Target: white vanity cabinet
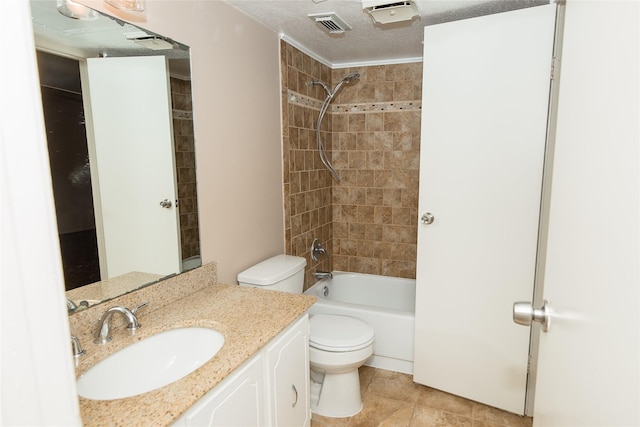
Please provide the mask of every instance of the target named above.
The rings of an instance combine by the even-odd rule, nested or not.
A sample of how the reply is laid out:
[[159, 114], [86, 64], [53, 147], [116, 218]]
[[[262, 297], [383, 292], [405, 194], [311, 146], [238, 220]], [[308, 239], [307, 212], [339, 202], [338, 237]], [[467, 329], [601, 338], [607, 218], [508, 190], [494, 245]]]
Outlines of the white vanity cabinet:
[[309, 328], [308, 317], [306, 313], [302, 317], [282, 332], [264, 348], [205, 395], [175, 421], [173, 427], [190, 427], [197, 426], [252, 427], [274, 426], [287, 427], [310, 427], [309, 368], [308, 344]]

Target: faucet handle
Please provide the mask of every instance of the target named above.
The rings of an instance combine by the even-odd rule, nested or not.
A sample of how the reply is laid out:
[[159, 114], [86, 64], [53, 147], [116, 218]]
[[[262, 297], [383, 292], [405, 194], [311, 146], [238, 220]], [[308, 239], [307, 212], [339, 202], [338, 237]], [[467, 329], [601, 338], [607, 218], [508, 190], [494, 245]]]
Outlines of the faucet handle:
[[147, 302], [145, 302], [140, 305], [132, 309], [131, 312], [134, 314], [136, 314], [138, 310], [146, 306], [148, 306], [149, 303]]
[[322, 245], [319, 239], [315, 238], [312, 243], [311, 250], [311, 257], [314, 262], [318, 262], [319, 260], [319, 255], [324, 255], [328, 258], [329, 258], [329, 254], [328, 253]]

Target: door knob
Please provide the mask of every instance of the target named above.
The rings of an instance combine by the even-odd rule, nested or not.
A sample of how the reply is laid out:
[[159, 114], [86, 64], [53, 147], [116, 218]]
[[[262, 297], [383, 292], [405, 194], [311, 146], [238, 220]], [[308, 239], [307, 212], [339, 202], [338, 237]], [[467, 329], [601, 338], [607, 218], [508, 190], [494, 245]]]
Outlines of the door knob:
[[165, 199], [160, 202], [160, 206], [163, 208], [170, 208], [172, 206], [172, 202], [168, 199]]
[[434, 215], [429, 212], [427, 212], [423, 214], [421, 218], [421, 222], [426, 225], [433, 223], [434, 219]]
[[537, 322], [541, 323], [543, 332], [548, 332], [550, 325], [550, 315], [551, 309], [547, 300], [544, 300], [543, 306], [539, 309], [534, 309], [530, 302], [515, 302], [513, 306], [513, 321], [518, 324], [526, 326], [530, 326], [533, 322]]

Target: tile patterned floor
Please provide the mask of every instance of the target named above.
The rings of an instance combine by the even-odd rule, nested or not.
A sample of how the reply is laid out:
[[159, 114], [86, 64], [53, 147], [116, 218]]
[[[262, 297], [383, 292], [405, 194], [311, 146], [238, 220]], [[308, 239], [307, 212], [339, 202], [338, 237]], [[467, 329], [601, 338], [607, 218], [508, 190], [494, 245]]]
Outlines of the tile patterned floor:
[[350, 418], [330, 418], [313, 415], [310, 427], [477, 427], [532, 427], [532, 417], [522, 417], [420, 385], [414, 383], [410, 375], [363, 366], [360, 370], [361, 389], [364, 407], [360, 413]]

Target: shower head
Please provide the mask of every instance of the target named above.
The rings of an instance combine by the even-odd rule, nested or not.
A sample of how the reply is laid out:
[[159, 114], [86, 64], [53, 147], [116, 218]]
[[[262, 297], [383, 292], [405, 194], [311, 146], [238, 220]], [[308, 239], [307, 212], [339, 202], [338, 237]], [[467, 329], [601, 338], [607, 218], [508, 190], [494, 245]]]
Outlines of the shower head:
[[360, 74], [356, 72], [348, 75], [343, 78], [334, 88], [329, 97], [333, 97], [338, 91], [344, 83], [348, 83], [347, 84], [351, 83], [356, 80], [360, 78]]
[[348, 75], [341, 80], [347, 83], [350, 83], [360, 78], [360, 74], [356, 72]]

